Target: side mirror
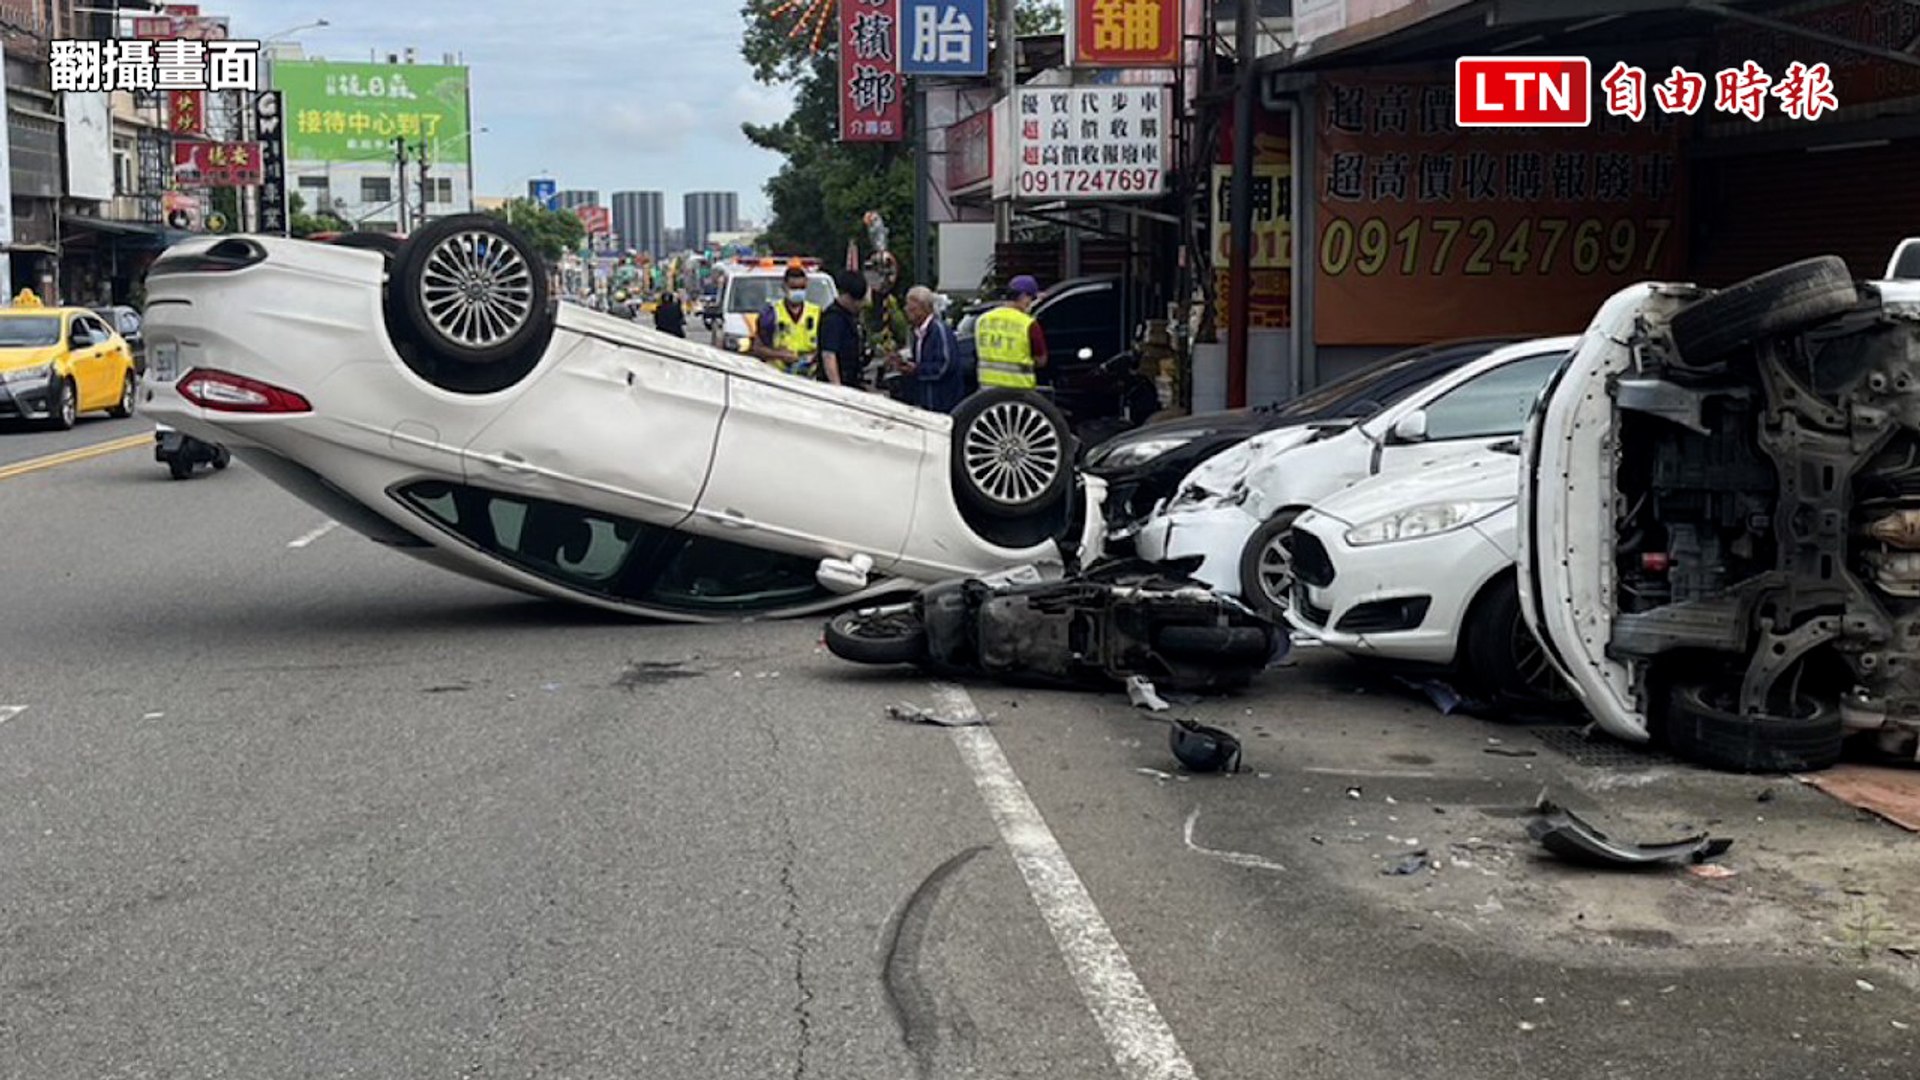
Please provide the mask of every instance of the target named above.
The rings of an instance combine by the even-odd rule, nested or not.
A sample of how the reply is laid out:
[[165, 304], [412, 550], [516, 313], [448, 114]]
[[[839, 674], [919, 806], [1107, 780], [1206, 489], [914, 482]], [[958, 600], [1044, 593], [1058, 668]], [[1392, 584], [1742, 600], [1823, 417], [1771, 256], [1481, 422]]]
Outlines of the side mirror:
[[1398, 420], [1391, 430], [1391, 437], [1395, 443], [1417, 443], [1425, 441], [1428, 436], [1428, 418], [1425, 410], [1415, 410]]
[[848, 560], [826, 559], [821, 561], [816, 571], [816, 581], [823, 588], [837, 595], [851, 595], [867, 588], [873, 561], [868, 555], [857, 554]]

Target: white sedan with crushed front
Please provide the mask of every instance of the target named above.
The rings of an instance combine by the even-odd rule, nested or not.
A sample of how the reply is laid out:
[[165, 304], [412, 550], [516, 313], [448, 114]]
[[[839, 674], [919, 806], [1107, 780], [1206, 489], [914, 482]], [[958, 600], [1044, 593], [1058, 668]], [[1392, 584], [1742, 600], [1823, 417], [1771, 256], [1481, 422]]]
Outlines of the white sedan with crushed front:
[[1509, 712], [1565, 703], [1570, 696], [1521, 612], [1515, 571], [1520, 463], [1517, 442], [1500, 450], [1429, 469], [1383, 476], [1358, 483], [1320, 502], [1295, 520], [1289, 537], [1296, 591], [1286, 617], [1296, 630], [1324, 644], [1356, 656], [1454, 669], [1472, 692], [1497, 709]]
[[983, 390], [948, 418], [869, 394], [778, 373], [765, 365], [550, 299], [548, 274], [528, 240], [493, 216], [467, 215], [436, 220], [386, 251], [268, 237], [204, 238], [173, 246], [152, 265], [147, 282], [152, 414], [192, 436], [232, 448], [239, 458], [345, 526], [440, 566], [523, 591], [632, 613], [688, 620], [811, 613], [856, 598], [1026, 564], [1059, 570], [1098, 553], [1101, 484], [1073, 476], [1073, 446], [1063, 418], [1038, 395]]
[[1133, 541], [1140, 556], [1155, 563], [1193, 565], [1190, 575], [1277, 620], [1283, 618], [1294, 582], [1288, 565], [1287, 536], [1293, 522], [1309, 507], [1349, 485], [1373, 476], [1424, 468], [1480, 453], [1520, 434], [1539, 392], [1574, 347], [1576, 337], [1553, 337], [1504, 346], [1409, 395], [1369, 419], [1349, 427], [1286, 428], [1264, 433], [1207, 461], [1182, 481], [1179, 491], [1141, 526]]

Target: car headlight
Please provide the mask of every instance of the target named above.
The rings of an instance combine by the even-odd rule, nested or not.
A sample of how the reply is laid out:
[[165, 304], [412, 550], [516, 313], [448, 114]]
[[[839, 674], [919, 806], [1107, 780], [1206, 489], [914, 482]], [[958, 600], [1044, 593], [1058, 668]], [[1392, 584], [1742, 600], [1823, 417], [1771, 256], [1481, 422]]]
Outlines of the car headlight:
[[1117, 448], [1100, 458], [1094, 463], [1104, 467], [1119, 469], [1129, 468], [1144, 464], [1192, 442], [1192, 437], [1163, 437], [1130, 443]]
[[1471, 525], [1513, 505], [1516, 500], [1480, 500], [1447, 502], [1426, 504], [1395, 512], [1353, 527], [1344, 535], [1347, 543], [1354, 546], [1367, 546], [1445, 533]]
[[0, 373], [0, 380], [9, 383], [44, 381], [50, 379], [54, 371], [54, 364], [50, 362], [37, 366], [4, 373]]
[[724, 333], [722, 339], [724, 350], [731, 352], [748, 352], [748, 338], [742, 335], [730, 333]]

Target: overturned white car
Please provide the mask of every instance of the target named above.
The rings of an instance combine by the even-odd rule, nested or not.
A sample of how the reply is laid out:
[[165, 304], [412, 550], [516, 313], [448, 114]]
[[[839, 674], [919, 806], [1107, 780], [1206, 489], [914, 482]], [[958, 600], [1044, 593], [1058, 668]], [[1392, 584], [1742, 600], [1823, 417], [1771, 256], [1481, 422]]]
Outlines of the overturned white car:
[[1656, 737], [1692, 762], [1741, 772], [1819, 769], [1839, 760], [1849, 734], [1876, 750], [1911, 760], [1920, 752], [1920, 282], [1854, 283], [1841, 259], [1822, 257], [1787, 266], [1718, 292], [1687, 285], [1645, 284], [1620, 291], [1602, 307], [1531, 424], [1521, 502], [1521, 583], [1528, 617], [1596, 720], [1614, 735], [1639, 742]]
[[1072, 440], [1059, 413], [1037, 395], [984, 390], [947, 417], [853, 390], [780, 374], [766, 365], [550, 299], [545, 267], [525, 238], [490, 215], [437, 219], [388, 252], [267, 237], [204, 238], [171, 247], [149, 270], [147, 320], [152, 414], [192, 436], [231, 447], [247, 463], [346, 526], [439, 565], [512, 588], [637, 614], [688, 620], [809, 613], [861, 596], [1022, 565], [1059, 566], [1098, 550], [1100, 482], [1075, 483]]

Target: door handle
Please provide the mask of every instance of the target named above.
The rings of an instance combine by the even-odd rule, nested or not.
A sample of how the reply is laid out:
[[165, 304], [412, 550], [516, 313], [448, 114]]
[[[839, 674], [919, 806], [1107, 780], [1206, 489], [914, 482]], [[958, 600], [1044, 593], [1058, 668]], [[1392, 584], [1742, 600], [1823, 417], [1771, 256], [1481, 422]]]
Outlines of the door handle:
[[752, 522], [743, 514], [737, 510], [731, 508], [727, 508], [720, 511], [718, 515], [719, 523], [724, 527], [738, 529], [752, 528]]
[[496, 456], [483, 459], [490, 465], [504, 472], [513, 473], [521, 473], [531, 471], [525, 458], [513, 452], [502, 452]]

